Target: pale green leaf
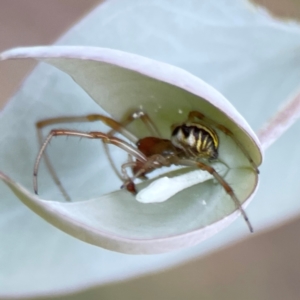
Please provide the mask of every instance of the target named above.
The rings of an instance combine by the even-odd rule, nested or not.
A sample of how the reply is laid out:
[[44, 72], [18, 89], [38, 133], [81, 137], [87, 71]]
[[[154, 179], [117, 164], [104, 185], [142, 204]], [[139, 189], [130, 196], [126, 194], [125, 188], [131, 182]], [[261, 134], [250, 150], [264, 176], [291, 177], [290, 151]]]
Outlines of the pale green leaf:
[[[163, 138], [170, 138], [170, 129], [173, 124], [184, 122], [190, 111], [196, 110], [232, 131], [243, 146], [258, 165], [262, 162], [257, 139], [247, 123], [224, 97], [203, 81], [178, 68], [142, 57], [114, 50], [88, 47], [53, 47], [24, 48], [14, 49], [1, 54], [1, 59], [28, 58], [41, 59], [58, 67], [66, 72], [85, 89], [88, 94], [108, 112], [121, 121], [125, 116], [142, 108], [147, 112], [162, 134]], [[97, 199], [74, 204], [40, 200], [20, 189], [20, 199], [28, 206], [50, 223], [77, 238], [92, 244], [112, 250], [127, 253], [156, 253], [169, 251], [199, 243], [222, 229], [236, 218], [236, 213], [232, 214], [236, 209], [233, 201], [222, 186], [210, 180], [196, 185], [197, 179], [192, 188], [180, 190], [163, 204], [139, 204], [133, 195], [124, 190], [118, 190], [121, 183], [110, 179], [111, 185], [116, 192], [102, 196], [101, 182], [97, 185], [100, 191], [95, 195]], [[230, 168], [224, 174], [224, 179], [232, 186], [240, 202], [244, 202], [255, 190], [257, 183], [257, 175], [237, 144], [228, 136], [218, 130], [220, 142], [219, 160]], [[112, 172], [104, 153], [99, 151], [99, 174], [104, 174], [109, 179]], [[143, 130], [140, 123], [136, 122], [130, 128], [140, 137], [149, 135], [146, 129]], [[88, 169], [83, 166], [82, 179], [87, 176]], [[17, 194], [17, 186], [12, 190]], [[57, 169], [62, 175], [64, 170]], [[158, 202], [155, 198], [150, 202]], [[50, 200], [56, 200], [52, 195]]]
[[[169, 1], [126, 1], [112, 0], [105, 3], [93, 12], [62, 39], [59, 44], [98, 46], [112, 48], [134, 53], [169, 63], [185, 69], [214, 86], [227, 97], [256, 130], [268, 117], [272, 115], [278, 106], [299, 84], [300, 71], [297, 67], [300, 31], [298, 24], [278, 22], [265, 13], [261, 13], [244, 1], [173, 1], [171, 7]], [[72, 238], [46, 223], [21, 204], [6, 186], [0, 182], [1, 191], [0, 248], [0, 292], [4, 299], [16, 294], [23, 295], [64, 291], [107, 282], [162, 268], [197, 255], [202, 255], [247, 234], [243, 220], [237, 222], [227, 230], [197, 247], [168, 254], [152, 256], [130, 256], [102, 250]], [[0, 155], [0, 169], [29, 190], [32, 186], [32, 168], [38, 147], [33, 124], [40, 119], [61, 114], [78, 115], [103, 112], [73, 81], [47, 66], [40, 66], [29, 78], [21, 90], [1, 114], [0, 123], [1, 136]], [[254, 202], [247, 210], [256, 231], [298, 212], [300, 208], [298, 185], [294, 183], [298, 176], [299, 149], [294, 142], [300, 126], [296, 126], [267, 152], [267, 158], [261, 169], [261, 185]], [[90, 142], [69, 140], [53, 141], [50, 148], [51, 156], [57, 167], [65, 172], [61, 175], [67, 188], [81, 199], [94, 197], [99, 190], [99, 182], [107, 194], [117, 187], [106, 177], [99, 176], [99, 164], [93, 159], [99, 156], [100, 145], [96, 142], [92, 148]], [[59, 196], [55, 188], [48, 190], [51, 180], [46, 172], [41, 172], [40, 190], [44, 197]], [[99, 126], [93, 127], [85, 126], [83, 130], [104, 130]], [[63, 156], [61, 149], [65, 150], [67, 158]], [[90, 171], [83, 173], [83, 166]], [[283, 170], [284, 176], [277, 170]]]

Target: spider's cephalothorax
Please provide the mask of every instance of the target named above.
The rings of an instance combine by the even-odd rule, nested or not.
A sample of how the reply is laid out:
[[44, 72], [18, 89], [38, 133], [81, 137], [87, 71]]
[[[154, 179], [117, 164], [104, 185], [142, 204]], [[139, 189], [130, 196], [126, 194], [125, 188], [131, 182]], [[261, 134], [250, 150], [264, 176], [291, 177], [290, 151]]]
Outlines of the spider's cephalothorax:
[[209, 160], [218, 159], [218, 150], [219, 140], [217, 135], [215, 131], [209, 127], [205, 126], [195, 123], [184, 123], [174, 128], [171, 137], [172, 144], [183, 151], [187, 157], [195, 157], [204, 158]]

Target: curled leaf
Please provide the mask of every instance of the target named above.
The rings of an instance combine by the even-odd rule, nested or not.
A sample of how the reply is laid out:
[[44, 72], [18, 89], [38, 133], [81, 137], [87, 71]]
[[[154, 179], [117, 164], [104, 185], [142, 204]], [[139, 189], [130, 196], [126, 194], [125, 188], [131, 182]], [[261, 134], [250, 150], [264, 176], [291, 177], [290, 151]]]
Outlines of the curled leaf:
[[[214, 122], [232, 132], [239, 144], [221, 130], [216, 129], [220, 141], [219, 156], [220, 162], [229, 168], [223, 177], [232, 188], [241, 203], [250, 200], [257, 186], [257, 174], [240, 146], [241, 144], [258, 167], [261, 162], [261, 154], [257, 138], [245, 120], [221, 94], [200, 79], [179, 68], [125, 52], [108, 49], [85, 47], [53, 47], [18, 48], [2, 53], [1, 59], [34, 58], [50, 63], [68, 74], [103, 108], [117, 120], [121, 120], [127, 115], [141, 109], [147, 112], [158, 128], [164, 138], [170, 138], [170, 128], [173, 124], [185, 122], [189, 111], [199, 111]], [[174, 195], [166, 202], [157, 204], [145, 204], [137, 202], [134, 196], [126, 191], [119, 189], [119, 183], [115, 183], [115, 191], [101, 196], [101, 182], [99, 186], [99, 194], [97, 199], [71, 203], [43, 200], [35, 196], [3, 174], [0, 177], [25, 204], [50, 223], [77, 238], [89, 243], [112, 250], [127, 253], [159, 253], [197, 244], [230, 224], [238, 215], [235, 204], [222, 186], [211, 179], [180, 191]], [[139, 138], [150, 134], [137, 121], [127, 128]], [[186, 171], [181, 170], [168, 173], [171, 177]], [[138, 185], [139, 190], [143, 189], [149, 182]], [[107, 165], [107, 159], [104, 155], [101, 159]], [[110, 173], [103, 168], [108, 178]]]

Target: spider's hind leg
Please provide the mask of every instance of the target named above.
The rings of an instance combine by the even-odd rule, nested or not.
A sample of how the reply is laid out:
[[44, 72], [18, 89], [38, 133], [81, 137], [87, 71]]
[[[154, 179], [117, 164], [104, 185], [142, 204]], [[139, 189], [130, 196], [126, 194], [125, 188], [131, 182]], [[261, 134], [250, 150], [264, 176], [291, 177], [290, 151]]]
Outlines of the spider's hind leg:
[[193, 160], [183, 159], [178, 159], [177, 164], [193, 167], [196, 167], [208, 172], [214, 177], [223, 188], [228, 195], [230, 196], [236, 207], [240, 212], [244, 219], [251, 233], [253, 232], [253, 228], [248, 217], [236, 195], [232, 188], [222, 176], [212, 167], [202, 162], [198, 162]]

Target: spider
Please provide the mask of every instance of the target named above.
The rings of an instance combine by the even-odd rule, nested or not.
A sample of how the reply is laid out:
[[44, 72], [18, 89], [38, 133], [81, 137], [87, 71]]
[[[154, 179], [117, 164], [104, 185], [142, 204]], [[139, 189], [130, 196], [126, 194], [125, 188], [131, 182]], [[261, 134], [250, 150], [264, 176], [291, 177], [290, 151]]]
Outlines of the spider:
[[[253, 169], [258, 173], [258, 169], [254, 162], [247, 151], [230, 130], [207, 117], [203, 114], [197, 111], [192, 111], [188, 114], [187, 121], [181, 124], [171, 125], [171, 138], [167, 139], [161, 138], [159, 131], [154, 124], [148, 114], [142, 111], [137, 111], [132, 114], [123, 122], [118, 122], [111, 118], [97, 114], [93, 114], [77, 117], [64, 117], [52, 118], [40, 121], [36, 125], [40, 144], [42, 141], [41, 129], [46, 126], [60, 123], [89, 122], [100, 121], [110, 127], [111, 131], [104, 133], [96, 131], [86, 132], [64, 129], [55, 129], [51, 130], [41, 147], [34, 166], [33, 180], [34, 192], [38, 195], [38, 186], [37, 179], [40, 160], [44, 154], [47, 166], [55, 182], [63, 194], [67, 202], [71, 200], [67, 192], [63, 187], [54, 170], [45, 152], [45, 150], [51, 139], [56, 136], [73, 136], [91, 139], [100, 139], [105, 145], [112, 144], [122, 149], [129, 154], [130, 160], [121, 166], [121, 178], [123, 182], [122, 188], [124, 188], [131, 193], [136, 194], [136, 190], [134, 181], [136, 178], [143, 179], [147, 179], [147, 174], [162, 167], [168, 167], [172, 165], [198, 168], [210, 173], [224, 189], [231, 198], [243, 217], [250, 231], [253, 232], [253, 228], [241, 204], [230, 185], [224, 179], [209, 163], [218, 160], [219, 138], [215, 128], [230, 136], [242, 151], [249, 161]], [[127, 130], [126, 126], [137, 119], [141, 119], [151, 133], [151, 135], [140, 139]], [[114, 136], [115, 131], [119, 133], [128, 139], [131, 143]], [[127, 168], [131, 168], [133, 175], [130, 177], [127, 172]], [[112, 163], [111, 157], [108, 154], [108, 157]]]

